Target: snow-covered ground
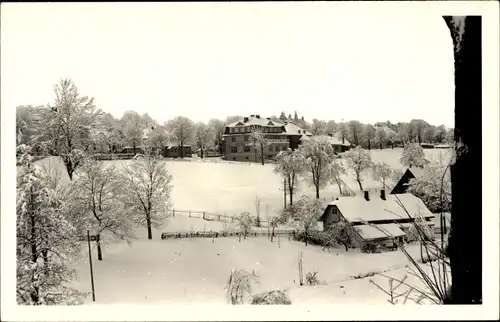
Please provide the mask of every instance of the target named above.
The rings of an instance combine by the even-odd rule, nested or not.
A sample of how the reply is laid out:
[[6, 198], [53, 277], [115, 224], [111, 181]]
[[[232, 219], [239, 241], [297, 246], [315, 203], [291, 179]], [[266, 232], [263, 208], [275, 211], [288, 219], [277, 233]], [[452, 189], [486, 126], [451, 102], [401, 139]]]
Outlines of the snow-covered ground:
[[[237, 238], [218, 238], [213, 244], [211, 239], [173, 240], [138, 240], [129, 245], [125, 243], [118, 243], [106, 246], [103, 252], [104, 261], [97, 261], [95, 249], [92, 251], [97, 304], [150, 303], [225, 303], [225, 284], [232, 268], [253, 271], [260, 276], [260, 284], [255, 287], [253, 293], [278, 288], [288, 290], [294, 303], [303, 303], [307, 301], [326, 301], [330, 303], [340, 303], [356, 301], [374, 302], [386, 301], [387, 297], [370, 284], [367, 278], [352, 280], [353, 276], [375, 272], [394, 272], [400, 275], [408, 261], [402, 252], [398, 251], [378, 254], [364, 254], [357, 250], [344, 251], [337, 249], [322, 251], [321, 247], [312, 246], [282, 238], [279, 242], [272, 243], [265, 237], [253, 237], [239, 242]], [[91, 292], [87, 247], [83, 247], [81, 260], [74, 265], [81, 279], [74, 284], [80, 291]], [[317, 270], [319, 279], [329, 284], [312, 287], [298, 285], [298, 253], [303, 252], [303, 274]], [[410, 245], [409, 250], [417, 256], [418, 245]], [[91, 302], [90, 295], [86, 301]]]

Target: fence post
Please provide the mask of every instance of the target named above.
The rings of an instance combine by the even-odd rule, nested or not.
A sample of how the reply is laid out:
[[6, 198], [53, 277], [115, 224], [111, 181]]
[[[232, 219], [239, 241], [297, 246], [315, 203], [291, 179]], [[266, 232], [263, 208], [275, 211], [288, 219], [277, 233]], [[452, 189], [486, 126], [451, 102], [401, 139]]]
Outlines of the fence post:
[[87, 230], [87, 237], [89, 252], [89, 261], [91, 277], [92, 294], [93, 302], [95, 302], [95, 291], [94, 287], [93, 270], [92, 263], [91, 252], [90, 237], [89, 230]]

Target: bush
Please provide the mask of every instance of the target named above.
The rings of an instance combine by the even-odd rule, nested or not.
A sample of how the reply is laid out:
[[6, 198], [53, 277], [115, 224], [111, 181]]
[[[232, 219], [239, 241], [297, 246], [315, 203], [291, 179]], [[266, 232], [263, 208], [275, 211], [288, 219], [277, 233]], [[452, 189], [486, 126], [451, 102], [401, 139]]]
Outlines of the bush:
[[315, 271], [313, 272], [308, 272], [306, 275], [306, 283], [311, 286], [312, 286], [320, 284], [320, 282], [317, 276], [317, 272]]
[[278, 290], [271, 290], [271, 291], [260, 293], [253, 296], [251, 303], [253, 305], [288, 305], [292, 304], [292, 303], [288, 296], [284, 291]]
[[372, 243], [368, 243], [364, 245], [363, 246], [361, 250], [363, 251], [361, 252], [368, 253], [380, 253], [382, 252], [382, 248], [380, 244]]
[[259, 278], [254, 272], [250, 273], [243, 270], [232, 270], [230, 276], [226, 285], [227, 293], [227, 299], [230, 304], [244, 304], [246, 299], [252, 292], [252, 286], [259, 283]]
[[324, 232], [320, 231], [314, 231], [316, 230], [308, 232], [306, 239], [306, 235], [303, 231], [295, 235], [295, 240], [303, 242], [307, 241], [308, 244], [323, 246], [331, 242], [331, 236], [328, 234]]

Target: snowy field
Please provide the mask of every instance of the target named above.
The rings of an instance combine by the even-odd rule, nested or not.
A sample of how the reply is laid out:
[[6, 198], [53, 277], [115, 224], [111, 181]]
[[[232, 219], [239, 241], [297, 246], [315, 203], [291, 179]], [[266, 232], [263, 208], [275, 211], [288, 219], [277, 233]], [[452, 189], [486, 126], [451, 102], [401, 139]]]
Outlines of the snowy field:
[[[261, 165], [257, 163], [247, 163], [219, 161], [215, 164], [214, 159], [209, 159], [205, 162], [198, 158], [193, 158], [191, 162], [165, 161], [168, 169], [173, 177], [172, 205], [174, 209], [182, 210], [203, 211], [222, 214], [233, 215], [246, 211], [255, 216], [255, 197], [258, 196], [261, 200], [261, 215], [265, 217], [265, 207], [269, 204], [269, 212], [271, 216], [281, 209], [283, 205], [283, 182], [279, 174], [274, 173], [272, 164]], [[399, 161], [403, 149], [371, 150], [372, 160], [376, 162], [386, 162], [394, 169], [405, 170]], [[428, 159], [437, 161], [442, 155], [445, 160], [449, 159], [451, 150], [429, 149], [424, 150]], [[339, 195], [337, 186], [333, 184], [320, 191], [320, 197], [327, 201], [332, 200]], [[364, 189], [376, 189], [381, 187], [380, 183], [373, 180], [370, 173], [365, 173], [363, 183]], [[315, 195], [314, 188], [303, 181], [295, 198], [297, 199], [301, 193], [312, 197]], [[342, 179], [353, 191], [360, 192], [357, 184], [353, 173], [349, 173]], [[40, 161], [45, 164], [51, 163], [63, 170], [61, 174], [66, 175], [62, 162], [53, 157]], [[113, 165], [119, 168], [132, 160], [122, 160], [118, 161], [102, 161], [109, 165]]]
[[[344, 251], [337, 249], [322, 251], [321, 247], [312, 246], [282, 238], [279, 245], [276, 240], [273, 244], [265, 237], [254, 237], [238, 242], [238, 238], [228, 238], [216, 239], [214, 244], [210, 239], [176, 240], [138, 240], [129, 245], [123, 243], [106, 246], [103, 252], [104, 261], [97, 261], [95, 249], [93, 253], [94, 280], [97, 304], [149, 304], [173, 303], [194, 304], [225, 303], [225, 284], [232, 268], [253, 271], [260, 277], [260, 284], [254, 288], [253, 293], [279, 288], [288, 291], [293, 303], [299, 304], [328, 302], [337, 304], [354, 302], [375, 303], [387, 302], [387, 297], [369, 282], [369, 278], [353, 279], [353, 276], [375, 272], [385, 272], [389, 275], [400, 277], [404, 274], [408, 261], [401, 251], [390, 252], [378, 254], [364, 254], [357, 250]], [[83, 247], [82, 258], [75, 266], [80, 278], [74, 285], [83, 292], [91, 292], [87, 247]], [[298, 286], [298, 253], [303, 251], [303, 265], [304, 275], [308, 272], [317, 271], [319, 279], [326, 285], [310, 286]], [[388, 283], [386, 279], [377, 275], [375, 279], [385, 287]], [[412, 245], [408, 247], [412, 254], [418, 254], [418, 245]], [[91, 303], [92, 299], [89, 295], [86, 303]]]
[[[206, 221], [199, 218], [190, 218], [175, 215], [163, 229], [153, 229], [153, 240], [147, 240], [146, 227], [139, 227], [135, 230], [137, 238], [130, 243], [117, 243], [105, 245], [103, 251], [104, 261], [97, 261], [96, 250], [92, 252], [97, 303], [135, 303], [225, 303], [225, 284], [232, 268], [254, 271], [260, 276], [260, 285], [256, 286], [253, 293], [279, 288], [288, 290], [293, 303], [301, 304], [308, 303], [387, 303], [387, 296], [369, 282], [369, 278], [353, 279], [356, 275], [385, 271], [389, 275], [401, 277], [405, 274], [408, 261], [401, 251], [378, 254], [364, 254], [357, 250], [345, 251], [338, 249], [323, 252], [320, 246], [308, 246], [281, 236], [279, 246], [277, 240], [273, 244], [265, 237], [251, 237], [240, 242], [236, 238], [202, 239], [160, 240], [161, 231], [181, 231], [220, 230], [225, 228], [223, 223]], [[245, 211], [255, 214], [254, 201], [257, 194], [261, 200], [261, 216], [265, 216], [265, 207], [269, 204], [271, 216], [282, 207], [283, 201], [282, 181], [279, 175], [273, 172], [273, 165], [226, 162], [212, 160], [205, 162], [194, 157], [191, 162], [165, 161], [173, 179], [172, 201], [175, 209], [204, 211], [232, 215]], [[74, 264], [80, 278], [74, 285], [80, 290], [86, 292], [91, 291], [87, 248], [83, 247], [81, 260]], [[298, 285], [297, 259], [299, 252], [303, 252], [304, 264], [304, 274], [317, 270], [319, 279], [326, 284], [312, 287]], [[398, 162], [402, 149], [371, 151], [373, 161], [389, 163], [395, 169], [404, 170]], [[68, 180], [64, 167], [60, 159], [52, 157], [38, 162], [61, 174], [64, 181]], [[332, 185], [321, 191], [321, 198], [330, 199], [338, 194], [336, 186]], [[449, 151], [441, 150], [425, 150], [428, 158], [435, 160]], [[371, 174], [366, 174], [364, 184], [366, 188], [377, 188], [380, 184], [371, 180]], [[358, 190], [351, 173], [343, 179], [354, 190]], [[303, 183], [300, 192], [313, 196], [315, 190]], [[103, 161], [119, 168], [129, 161]], [[411, 245], [410, 250], [415, 256], [419, 253], [417, 245]], [[383, 277], [375, 276], [376, 281], [387, 286], [387, 282]], [[414, 277], [411, 283], [416, 284], [421, 283]], [[92, 303], [89, 295], [86, 303]]]

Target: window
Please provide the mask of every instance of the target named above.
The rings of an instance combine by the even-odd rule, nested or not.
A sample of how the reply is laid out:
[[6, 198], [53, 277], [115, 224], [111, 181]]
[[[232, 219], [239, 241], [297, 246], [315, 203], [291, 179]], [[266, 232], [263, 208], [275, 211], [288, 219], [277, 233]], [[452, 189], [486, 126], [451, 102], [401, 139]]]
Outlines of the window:
[[234, 133], [234, 128], [229, 128], [229, 132], [232, 133]]
[[233, 143], [234, 142], [236, 141], [236, 137], [234, 136], [231, 137]]
[[238, 151], [237, 152], [237, 147], [231, 147], [231, 153], [237, 153]]
[[249, 141], [249, 136], [247, 135], [244, 136], [244, 141]]
[[244, 152], [250, 152], [250, 146], [244, 146]]

